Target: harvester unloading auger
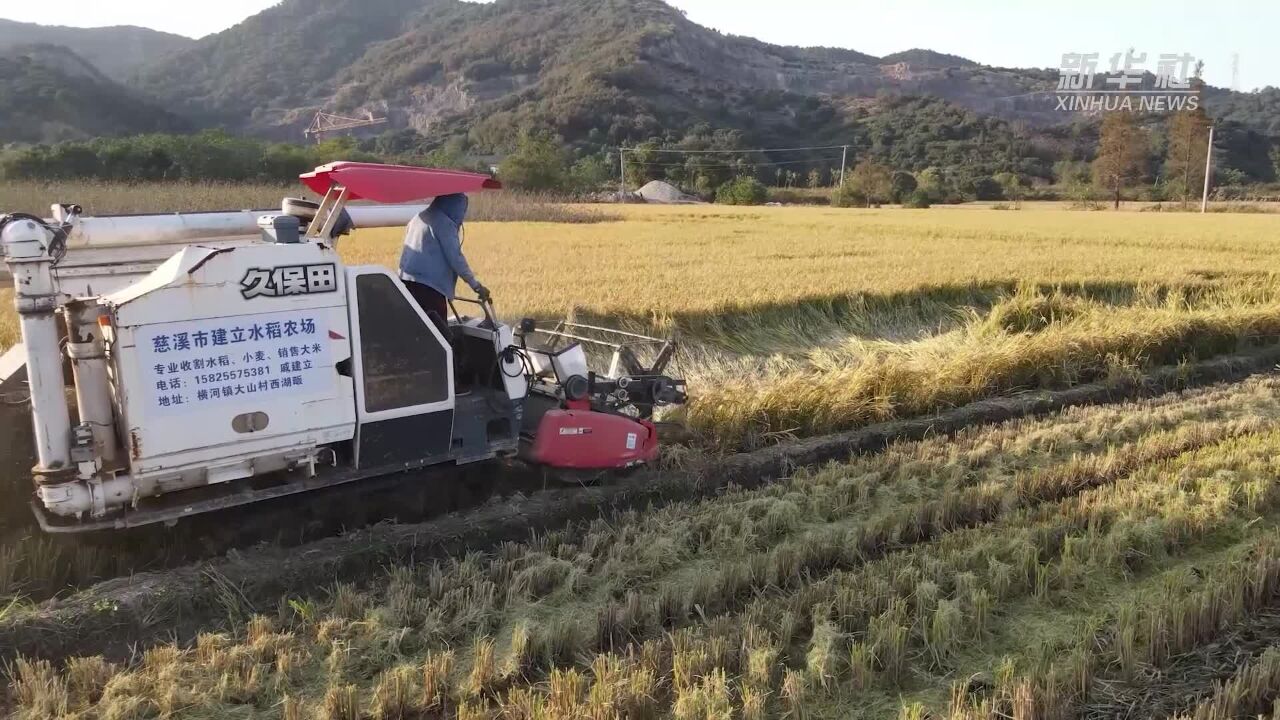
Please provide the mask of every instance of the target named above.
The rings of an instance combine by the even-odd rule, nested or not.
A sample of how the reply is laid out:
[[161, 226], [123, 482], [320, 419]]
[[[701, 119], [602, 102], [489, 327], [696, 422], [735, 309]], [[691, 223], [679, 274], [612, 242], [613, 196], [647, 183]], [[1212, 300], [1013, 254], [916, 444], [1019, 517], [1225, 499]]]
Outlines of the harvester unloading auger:
[[[479, 318], [453, 311], [446, 323], [425, 315], [395, 274], [380, 266], [344, 266], [334, 246], [352, 228], [402, 226], [423, 207], [416, 203], [440, 195], [500, 188], [490, 177], [473, 173], [341, 162], [304, 174], [301, 181], [325, 199], [317, 205], [285, 199], [281, 213], [241, 212], [83, 218], [77, 206], [55, 205], [52, 220], [19, 214], [0, 216], [0, 248], [14, 283], [23, 341], [0, 360], [0, 388], [9, 399], [5, 424], [13, 437], [14, 409], [32, 415], [34, 506], [40, 524], [48, 532], [75, 532], [139, 526], [421, 468], [520, 457], [527, 462], [566, 471], [606, 471], [651, 463], [658, 455], [659, 437], [651, 418], [655, 407], [685, 402], [684, 381], [663, 374], [675, 347], [660, 339], [564, 321], [544, 330], [528, 319], [515, 328], [500, 322], [488, 302], [477, 302]], [[591, 372], [584, 344], [608, 350], [613, 359], [608, 372]], [[69, 402], [62, 341], [64, 326], [75, 401]], [[362, 198], [383, 205], [347, 205]], [[29, 392], [29, 405], [11, 398]]]

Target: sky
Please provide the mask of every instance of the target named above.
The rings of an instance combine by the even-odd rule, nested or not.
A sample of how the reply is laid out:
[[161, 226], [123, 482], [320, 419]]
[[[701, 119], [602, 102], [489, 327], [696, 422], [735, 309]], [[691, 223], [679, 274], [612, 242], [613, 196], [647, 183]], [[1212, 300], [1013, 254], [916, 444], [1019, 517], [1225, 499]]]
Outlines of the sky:
[[[1273, 38], [1280, 21], [1280, 3], [1273, 0], [1220, 0], [1213, 2], [1178, 0], [1077, 0], [1067, 3], [1048, 3], [1032, 0], [735, 0], [673, 0], [692, 20], [723, 32], [754, 37], [777, 44], [845, 47], [878, 56], [915, 47], [960, 55], [988, 65], [1060, 68], [1063, 53], [1098, 53], [1104, 66], [1112, 55], [1130, 50], [1148, 55], [1144, 68], [1153, 72], [1159, 55], [1188, 53], [1205, 62], [1205, 77], [1213, 86], [1232, 87], [1234, 58], [1238, 56], [1238, 88], [1245, 91], [1267, 85], [1280, 87], [1280, 46]], [[220, 31], [273, 4], [278, 0], [219, 0], [211, 4], [161, 0], [0, 0], [0, 17], [23, 21], [81, 26], [138, 25], [194, 37]]]

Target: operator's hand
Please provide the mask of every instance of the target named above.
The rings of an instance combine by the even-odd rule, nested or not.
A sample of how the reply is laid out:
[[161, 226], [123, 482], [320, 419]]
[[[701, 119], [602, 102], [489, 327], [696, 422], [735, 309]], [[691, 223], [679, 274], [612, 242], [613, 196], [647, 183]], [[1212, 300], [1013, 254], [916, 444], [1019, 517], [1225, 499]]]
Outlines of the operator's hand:
[[477, 284], [474, 290], [480, 301], [488, 303], [492, 299], [490, 291], [483, 284]]

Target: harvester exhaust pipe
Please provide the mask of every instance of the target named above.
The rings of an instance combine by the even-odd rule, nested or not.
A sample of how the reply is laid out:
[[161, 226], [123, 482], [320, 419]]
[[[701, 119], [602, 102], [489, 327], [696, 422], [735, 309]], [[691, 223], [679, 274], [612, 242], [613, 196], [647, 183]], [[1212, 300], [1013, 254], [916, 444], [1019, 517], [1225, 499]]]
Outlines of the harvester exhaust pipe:
[[15, 304], [20, 320], [20, 330], [27, 356], [27, 370], [38, 464], [32, 473], [42, 482], [57, 482], [73, 470], [70, 459], [70, 416], [64, 393], [64, 381], [56, 315], [58, 300], [52, 269], [57, 254], [58, 236], [40, 220], [31, 216], [11, 215], [0, 218], [0, 250], [14, 278]]

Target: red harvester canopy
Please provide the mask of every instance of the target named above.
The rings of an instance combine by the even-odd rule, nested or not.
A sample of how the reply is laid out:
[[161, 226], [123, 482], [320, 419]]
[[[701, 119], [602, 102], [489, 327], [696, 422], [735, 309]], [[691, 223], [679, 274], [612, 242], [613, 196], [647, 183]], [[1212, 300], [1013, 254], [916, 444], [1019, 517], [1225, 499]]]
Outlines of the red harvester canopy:
[[501, 183], [485, 174], [448, 170], [396, 165], [340, 161], [321, 166], [300, 176], [302, 183], [317, 194], [323, 196], [335, 185], [345, 186], [350, 192], [349, 200], [365, 199], [388, 204], [412, 202], [449, 194], [473, 192], [488, 189], [501, 189]]

